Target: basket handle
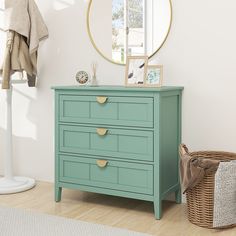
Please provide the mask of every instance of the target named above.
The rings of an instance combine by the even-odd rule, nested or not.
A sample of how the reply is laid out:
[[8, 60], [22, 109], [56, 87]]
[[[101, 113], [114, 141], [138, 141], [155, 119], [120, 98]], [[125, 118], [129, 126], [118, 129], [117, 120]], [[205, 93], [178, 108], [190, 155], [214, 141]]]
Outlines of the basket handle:
[[184, 154], [189, 154], [189, 151], [186, 145], [184, 144], [180, 144], [179, 148], [179, 152], [181, 156], [186, 155]]

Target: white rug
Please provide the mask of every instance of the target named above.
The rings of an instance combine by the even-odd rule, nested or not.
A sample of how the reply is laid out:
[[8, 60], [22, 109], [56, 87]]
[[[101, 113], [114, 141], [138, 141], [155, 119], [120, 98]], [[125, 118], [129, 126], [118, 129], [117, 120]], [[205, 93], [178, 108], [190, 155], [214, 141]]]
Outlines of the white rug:
[[148, 236], [148, 235], [120, 229], [111, 227], [74, 220], [68, 219], [61, 217], [52, 216], [43, 214], [35, 213], [34, 212], [17, 209], [2, 207], [0, 207], [0, 236]]

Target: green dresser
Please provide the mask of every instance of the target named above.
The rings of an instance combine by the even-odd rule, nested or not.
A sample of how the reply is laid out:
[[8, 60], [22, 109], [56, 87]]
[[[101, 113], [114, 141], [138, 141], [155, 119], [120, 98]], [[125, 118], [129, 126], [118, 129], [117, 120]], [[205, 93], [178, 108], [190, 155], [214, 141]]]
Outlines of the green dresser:
[[178, 146], [181, 141], [181, 101], [182, 87], [142, 88], [134, 88], [117, 86], [77, 87], [52, 87], [55, 91], [55, 200], [60, 202], [62, 188], [72, 188], [86, 191], [144, 200], [154, 202], [155, 218], [161, 219], [161, 202], [170, 193], [174, 191], [177, 203], [181, 203], [181, 195], [178, 168]]

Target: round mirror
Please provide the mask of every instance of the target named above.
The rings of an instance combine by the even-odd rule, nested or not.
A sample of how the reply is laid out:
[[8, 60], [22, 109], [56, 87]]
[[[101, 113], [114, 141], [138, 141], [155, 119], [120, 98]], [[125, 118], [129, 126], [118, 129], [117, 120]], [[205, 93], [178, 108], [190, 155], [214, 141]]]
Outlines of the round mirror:
[[111, 62], [118, 64], [126, 64], [126, 58], [129, 54], [130, 56], [148, 55], [150, 59], [162, 46], [167, 38], [170, 30], [172, 19], [172, 9], [171, 0], [94, 0], [90, 0], [87, 16], [87, 22], [88, 32], [92, 43], [95, 48], [103, 57]]

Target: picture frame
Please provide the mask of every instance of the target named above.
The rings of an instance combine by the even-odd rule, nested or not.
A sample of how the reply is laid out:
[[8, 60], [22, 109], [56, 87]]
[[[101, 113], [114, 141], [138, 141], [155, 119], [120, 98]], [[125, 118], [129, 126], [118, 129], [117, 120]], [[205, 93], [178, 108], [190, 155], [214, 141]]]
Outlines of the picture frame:
[[145, 81], [147, 72], [148, 56], [127, 56], [126, 70], [125, 77], [125, 84], [126, 86], [137, 87], [144, 87], [145, 85]]
[[163, 82], [163, 65], [148, 65], [147, 68], [147, 72], [146, 76], [145, 83], [144, 83], [146, 87], [161, 87]]

